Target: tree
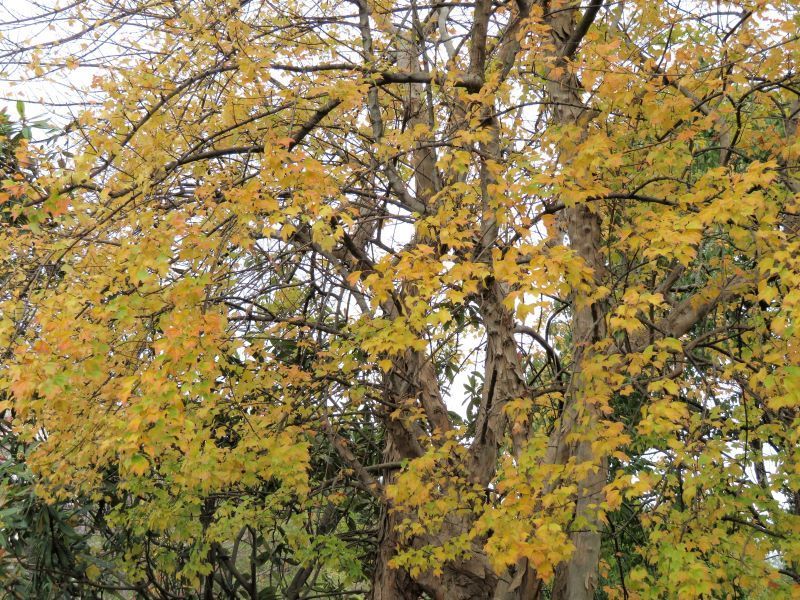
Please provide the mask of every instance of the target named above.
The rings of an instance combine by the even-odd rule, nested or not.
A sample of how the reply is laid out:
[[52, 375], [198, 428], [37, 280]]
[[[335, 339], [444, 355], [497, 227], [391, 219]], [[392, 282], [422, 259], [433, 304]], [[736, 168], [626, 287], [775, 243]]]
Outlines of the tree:
[[[28, 63], [35, 76], [56, 78], [88, 64], [94, 101], [69, 126], [74, 159], [45, 166], [32, 182], [6, 181], [5, 196], [26, 224], [3, 235], [3, 254], [21, 258], [4, 281], [3, 379], [20, 439], [47, 438], [28, 457], [45, 501], [85, 498], [104, 505], [103, 523], [118, 538], [113, 565], [143, 594], [158, 598], [364, 593], [377, 600], [638, 597], [790, 597], [800, 581], [799, 363], [796, 329], [799, 287], [797, 5], [791, 2], [575, 3], [532, 0], [418, 3], [228, 0], [216, 2], [82, 1], [43, 12], [31, 22], [69, 23], [63, 38], [6, 46], [4, 57]], [[246, 538], [252, 550], [243, 571], [235, 556]]]

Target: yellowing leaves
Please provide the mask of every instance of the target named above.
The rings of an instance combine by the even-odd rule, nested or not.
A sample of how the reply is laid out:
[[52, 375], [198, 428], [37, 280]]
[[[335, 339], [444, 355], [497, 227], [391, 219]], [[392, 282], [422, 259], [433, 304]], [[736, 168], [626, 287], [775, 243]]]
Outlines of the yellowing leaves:
[[[674, 431], [679, 428], [680, 424], [686, 420], [688, 416], [688, 410], [685, 404], [679, 401], [673, 400], [658, 400], [645, 407], [642, 410], [642, 420], [639, 426], [639, 432], [645, 435], [652, 434], [667, 434]], [[676, 387], [673, 385], [662, 385], [659, 387]]]
[[150, 464], [147, 458], [141, 454], [134, 454], [127, 462], [128, 468], [133, 475], [140, 476], [149, 470]]
[[649, 314], [651, 308], [661, 308], [664, 304], [663, 294], [646, 292], [634, 289], [628, 289], [623, 296], [622, 301], [617, 307], [610, 318], [609, 323], [613, 329], [621, 329], [631, 334], [644, 326], [639, 317]]
[[[98, 75], [93, 92], [101, 101], [74, 123], [75, 154], [60, 173], [33, 144], [21, 143], [13, 156], [24, 171], [4, 182], [0, 200], [9, 220], [1, 238], [4, 390], [27, 441], [46, 430], [48, 442], [30, 456], [38, 477], [51, 489], [128, 496], [108, 522], [187, 559], [182, 572], [164, 577], [177, 590], [227, 566], [206, 564], [247, 528], [291, 565], [322, 565], [315, 585], [346, 580], [330, 555], [359, 552], [377, 513], [397, 517], [393, 564], [431, 584], [463, 580], [463, 564], [495, 570], [482, 583], [515, 581], [523, 557], [548, 581], [574, 549], [575, 531], [607, 530], [628, 556], [614, 557], [604, 542], [601, 569], [610, 598], [622, 595], [613, 563], [621, 563], [631, 597], [747, 595], [779, 564], [798, 562], [795, 528], [777, 497], [792, 487], [797, 470], [797, 325], [800, 314], [800, 247], [792, 228], [797, 149], [792, 137], [793, 41], [782, 13], [758, 7], [725, 37], [726, 17], [708, 20], [699, 7], [644, 3], [601, 9], [574, 53], [562, 54], [552, 21], [577, 22], [578, 8], [532, 6], [526, 19], [502, 3], [492, 3], [487, 66], [478, 87], [464, 79], [479, 37], [469, 32], [478, 10], [415, 12], [412, 4], [366, 2], [367, 16], [333, 2], [278, 2], [267, 11], [225, 0], [217, 6], [195, 3], [164, 19], [156, 6], [141, 23], [156, 23], [152, 35], [130, 41], [128, 62]], [[329, 503], [344, 515], [339, 525], [319, 536]], [[344, 438], [354, 458], [332, 447], [319, 422]], [[600, 475], [585, 511], [583, 480]], [[35, 72], [49, 67], [38, 50], [29, 61]], [[410, 40], [429, 51], [420, 65]], [[461, 371], [472, 376], [464, 399]], [[126, 574], [141, 571], [125, 557]]]
[[402, 319], [387, 320], [383, 319], [363, 323], [353, 328], [353, 332], [359, 337], [363, 350], [377, 357], [382, 355], [397, 356], [404, 354], [408, 350], [422, 350], [427, 346], [427, 342], [406, 322]]

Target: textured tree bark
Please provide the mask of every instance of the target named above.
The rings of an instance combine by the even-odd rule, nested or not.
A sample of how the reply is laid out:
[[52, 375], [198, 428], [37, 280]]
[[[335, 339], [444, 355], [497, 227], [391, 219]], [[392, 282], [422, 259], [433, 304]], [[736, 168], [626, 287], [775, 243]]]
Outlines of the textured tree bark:
[[[595, 507], [607, 478], [607, 460], [593, 455], [590, 442], [568, 443], [566, 439], [588, 421], [599, 419], [595, 407], [585, 401], [579, 366], [586, 347], [605, 336], [605, 316], [597, 302], [589, 307], [579, 303], [573, 318], [573, 332], [576, 342], [573, 390], [566, 401], [560, 426], [554, 433], [550, 462], [565, 465], [572, 457], [579, 462], [596, 462], [597, 468], [580, 481], [575, 517], [590, 525], [589, 530], [573, 534], [572, 539], [577, 551], [557, 570], [553, 598], [591, 598], [596, 587], [600, 542]], [[470, 600], [474, 599], [517, 600], [537, 598], [543, 584], [526, 560], [519, 561], [515, 568], [499, 577], [491, 572], [479, 548], [469, 562], [444, 565], [441, 576], [434, 578], [427, 573], [413, 580], [407, 573], [389, 567], [399, 542], [396, 531], [401, 517], [384, 508], [376, 567], [373, 580], [373, 599], [400, 600], [418, 597], [423, 591], [437, 599]], [[476, 424], [476, 436], [471, 449], [473, 482], [487, 486], [496, 473], [497, 454], [508, 424], [502, 408], [510, 400], [526, 396], [528, 390], [517, 354], [513, 313], [502, 304], [509, 290], [489, 278], [477, 301], [487, 339], [484, 388]], [[450, 426], [433, 369], [423, 355], [409, 353], [396, 364], [398, 371], [389, 383], [391, 402], [413, 395], [423, 407], [432, 431], [446, 431]], [[481, 144], [482, 233], [475, 253], [490, 264], [488, 248], [496, 241], [498, 229], [490, 189], [494, 180], [488, 160], [499, 160], [499, 146], [492, 105], [481, 108], [483, 126], [493, 129], [492, 139]], [[571, 245], [586, 264], [594, 269], [598, 283], [603, 272], [599, 218], [584, 206], [567, 209], [568, 232]], [[563, 74], [550, 84], [549, 93], [555, 107], [554, 124], [585, 122], [587, 112], [583, 106], [577, 79], [562, 68]], [[563, 68], [564, 56], [573, 54], [578, 41], [575, 37], [575, 5], [549, 7], [546, 1], [543, 5], [546, 20], [553, 30], [554, 58]], [[470, 81], [483, 82], [486, 63], [488, 25], [492, 10], [491, 0], [479, 0], [475, 6], [471, 38], [468, 74]], [[421, 148], [414, 154], [416, 204], [427, 206], [439, 186], [433, 151]], [[386, 415], [386, 462], [414, 457], [414, 435]], [[532, 10], [530, 2], [520, 1], [513, 5], [518, 13], [498, 53], [503, 78], [510, 72], [520, 47], [515, 31]], [[405, 101], [409, 125], [422, 122], [425, 113], [420, 84], [410, 84]], [[418, 70], [419, 50], [406, 41], [398, 57], [398, 65], [408, 70]], [[376, 140], [383, 130], [376, 95], [369, 106]], [[526, 442], [526, 431], [512, 431], [513, 453], [518, 454]], [[469, 523], [454, 522], [446, 535], [468, 530]], [[365, 50], [372, 45], [365, 34]], [[365, 14], [366, 4], [358, 4]], [[459, 111], [467, 115], [467, 106]]]
[[[589, 302], [578, 293], [572, 295], [573, 373], [560, 421], [551, 437], [549, 463], [566, 466], [572, 459], [577, 464], [592, 464], [585, 477], [578, 481], [573, 521], [578, 521], [580, 528], [570, 535], [575, 550], [570, 557], [557, 567], [552, 592], [552, 600], [591, 600], [597, 588], [601, 536], [598, 509], [608, 476], [608, 458], [593, 452], [591, 436], [580, 435], [601, 419], [601, 414], [586, 392], [587, 382], [581, 374], [581, 363], [591, 359], [592, 344], [606, 337], [606, 309], [601, 302]], [[545, 7], [545, 20], [550, 27], [559, 76], [551, 80], [548, 91], [554, 106], [554, 124], [587, 125], [592, 115], [581, 98], [582, 88], [576, 76], [570, 73], [563, 57], [571, 55], [576, 48], [576, 38], [586, 32], [576, 32], [575, 5], [553, 5]], [[596, 286], [600, 285], [605, 269], [601, 248], [602, 237], [600, 218], [585, 203], [565, 208], [566, 227], [570, 246], [592, 271]]]
[[[476, 463], [473, 470], [475, 480], [485, 486], [490, 482], [496, 471], [498, 445], [502, 439], [508, 425], [503, 409], [505, 403], [513, 399], [526, 397], [528, 390], [517, 352], [517, 345], [514, 337], [515, 321], [512, 313], [502, 304], [507, 292], [498, 282], [492, 282], [484, 292], [480, 302], [480, 311], [486, 334], [487, 342], [484, 372], [485, 376], [481, 409], [476, 426], [476, 435], [473, 448]], [[541, 587], [541, 581], [526, 559], [519, 559], [512, 573], [507, 573], [498, 582], [492, 595], [485, 597], [497, 600], [521, 600], [537, 598]], [[527, 438], [527, 431], [511, 431], [512, 449], [515, 456], [519, 456]]]
[[[405, 570], [392, 568], [389, 563], [394, 557], [400, 544], [398, 533], [398, 526], [402, 516], [391, 512], [386, 502], [382, 507], [375, 568], [372, 580], [372, 600], [413, 600], [420, 597], [422, 590], [413, 580]], [[387, 427], [383, 458], [385, 462], [393, 462], [402, 458], [406, 458], [411, 449], [398, 447], [397, 432]], [[393, 476], [388, 474], [386, 483], [390, 483]]]
[[[800, 123], [800, 100], [796, 99], [791, 105], [786, 119], [784, 120], [787, 143], [796, 143], [798, 136], [798, 126]], [[782, 177], [784, 182], [792, 193], [796, 194], [800, 194], [800, 180], [796, 175], [798, 166], [796, 161], [790, 161], [794, 164], [790, 164], [783, 160], [781, 166], [783, 167], [782, 172]], [[783, 212], [781, 216], [782, 227], [783, 226], [788, 235], [796, 235], [800, 234], [800, 215]]]
[[[586, 389], [589, 383], [581, 374], [581, 361], [591, 360], [592, 344], [606, 337], [605, 310], [601, 303], [582, 304], [579, 298], [574, 298], [574, 312], [572, 321], [574, 364], [571, 385], [572, 390], [566, 401], [560, 426], [554, 431], [555, 455], [551, 461], [555, 464], [567, 464], [572, 458], [576, 465], [591, 464], [591, 468], [582, 480], [578, 481], [574, 520], [580, 520], [579, 529], [570, 535], [575, 548], [571, 557], [557, 568], [552, 594], [553, 599], [591, 600], [597, 587], [597, 574], [601, 542], [600, 524], [598, 510], [608, 476], [608, 457], [594, 453], [592, 446], [593, 437], [585, 431], [602, 418], [597, 406], [592, 402]], [[597, 283], [604, 269], [600, 249], [601, 236], [599, 218], [583, 204], [568, 210], [568, 234], [572, 248], [593, 270]], [[579, 441], [571, 441], [572, 434], [579, 434]]]
[[[506, 419], [503, 413], [503, 406], [507, 401], [526, 396], [527, 391], [517, 352], [514, 336], [514, 319], [512, 313], [501, 303], [504, 296], [500, 284], [494, 282], [484, 293], [479, 306], [486, 334], [487, 344], [484, 372], [485, 376], [482, 401], [476, 425], [476, 437], [473, 445], [476, 463], [473, 473], [474, 480], [482, 485], [487, 485], [495, 474], [498, 446], [505, 432]], [[514, 447], [517, 452], [523, 440], [519, 435]]]
[[[398, 532], [400, 523], [407, 515], [394, 511], [385, 503], [382, 511], [375, 568], [373, 578], [372, 600], [407, 600], [420, 598], [423, 592], [437, 600], [483, 600], [491, 598], [499, 580], [489, 566], [487, 560], [478, 547], [469, 559], [442, 565], [442, 573], [437, 576], [426, 572], [413, 579], [405, 570], [392, 567], [390, 563], [401, 546], [408, 545], [408, 541], [401, 542]], [[421, 367], [414, 371], [420, 359], [419, 353], [408, 353], [405, 360], [400, 362], [401, 369], [388, 376], [385, 398], [387, 404], [396, 403], [398, 399], [410, 396], [418, 398], [421, 404], [439, 406], [441, 399], [433, 369]], [[419, 445], [413, 431], [409, 431], [404, 424], [387, 414], [383, 416], [386, 424], [384, 461], [391, 462], [420, 456], [423, 450]], [[440, 533], [444, 536], [456, 535], [468, 529], [470, 523], [458, 517], [454, 517], [449, 526]], [[432, 429], [441, 431], [452, 426], [448, 422], [444, 423], [440, 409], [434, 409], [429, 422]], [[435, 535], [420, 537], [410, 543], [419, 545], [441, 542]], [[394, 475], [388, 474], [384, 483], [390, 484]]]

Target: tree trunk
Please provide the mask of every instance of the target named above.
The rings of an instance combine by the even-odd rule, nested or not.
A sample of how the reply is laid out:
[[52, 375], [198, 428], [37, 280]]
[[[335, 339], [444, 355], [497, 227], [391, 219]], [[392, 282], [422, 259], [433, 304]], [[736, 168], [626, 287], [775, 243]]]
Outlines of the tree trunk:
[[[573, 316], [574, 353], [575, 365], [570, 393], [566, 399], [560, 425], [554, 432], [548, 459], [552, 464], [591, 463], [596, 467], [578, 483], [574, 520], [580, 521], [582, 530], [571, 535], [576, 552], [557, 568], [553, 594], [555, 600], [592, 598], [597, 585], [600, 538], [597, 508], [608, 474], [607, 459], [593, 454], [590, 439], [572, 443], [571, 436], [601, 419], [597, 407], [587, 401], [586, 387], [580, 372], [581, 361], [591, 358], [591, 344], [605, 337], [605, 312], [600, 302], [588, 305], [579, 298], [573, 298], [576, 309]], [[488, 568], [478, 548], [474, 559], [467, 563], [443, 565], [440, 577], [424, 574], [413, 579], [406, 572], [390, 568], [398, 546], [397, 526], [403, 518], [384, 507], [374, 579], [373, 599], [403, 600], [418, 597], [423, 591], [437, 599], [470, 600], [474, 599], [517, 600], [537, 598], [543, 584], [524, 558], [513, 569], [499, 577]], [[472, 448], [472, 481], [486, 487], [495, 476], [498, 450], [508, 427], [502, 407], [510, 400], [527, 396], [527, 386], [517, 357], [513, 313], [502, 304], [508, 292], [501, 284], [489, 279], [478, 300], [487, 340], [484, 389], [476, 425], [476, 433]], [[432, 430], [444, 428], [447, 422], [434, 374], [419, 367], [425, 366], [425, 356], [407, 357], [396, 365], [403, 374], [388, 385], [393, 400], [409, 397], [409, 381], [417, 383], [414, 393], [427, 414]], [[489, 190], [494, 179], [486, 160], [499, 160], [498, 134], [492, 105], [483, 107], [483, 124], [494, 129], [491, 139], [481, 144], [482, 236], [475, 253], [491, 266], [488, 249], [497, 237], [498, 226]], [[604, 270], [600, 246], [600, 218], [583, 205], [565, 210], [571, 247], [594, 272], [598, 286]], [[554, 105], [554, 124], [585, 123], [590, 113], [584, 108], [577, 79], [564, 68], [564, 58], [556, 59], [563, 72], [550, 84], [549, 93]], [[471, 42], [469, 77], [483, 82], [487, 32], [491, 1], [477, 2]], [[575, 8], [555, 7], [551, 11], [545, 2], [545, 19], [552, 29], [555, 57], [563, 57], [575, 29]], [[433, 155], [428, 150], [415, 152], [415, 187], [419, 204], [428, 206], [438, 178]], [[398, 448], [407, 446], [416, 438], [397, 421], [395, 428], [386, 414], [386, 462], [414, 457]], [[412, 84], [405, 102], [410, 123], [423, 121], [419, 90]], [[409, 44], [399, 54], [399, 66], [411, 70], [418, 69], [418, 51]], [[520, 46], [512, 43], [500, 52], [506, 74]], [[512, 432], [512, 451], [517, 455], [526, 443], [526, 432]], [[377, 99], [372, 98], [373, 124], [377, 138], [382, 127], [378, 117]], [[454, 523], [443, 535], [469, 530], [469, 523]], [[526, 15], [531, 6], [519, 2], [521, 16]]]
[[[599, 408], [587, 392], [589, 382], [581, 375], [582, 363], [591, 360], [594, 343], [606, 337], [606, 308], [602, 302], [590, 302], [579, 292], [573, 292], [571, 299], [573, 306], [572, 326], [573, 366], [572, 377], [559, 424], [554, 428], [549, 447], [551, 451], [548, 460], [551, 464], [566, 465], [572, 460], [577, 465], [592, 465], [585, 476], [578, 481], [573, 520], [578, 525], [570, 537], [575, 549], [572, 555], [557, 567], [552, 592], [552, 600], [592, 600], [598, 584], [598, 569], [601, 543], [600, 522], [598, 512], [608, 475], [608, 457], [597, 454], [592, 447], [593, 436], [587, 434], [602, 418]], [[550, 27], [560, 76], [550, 81], [548, 93], [554, 104], [554, 120], [557, 125], [574, 125], [587, 126], [592, 114], [583, 102], [581, 85], [562, 57], [573, 51], [570, 47], [575, 38], [575, 9], [565, 10], [554, 5], [544, 18]], [[602, 238], [600, 217], [586, 203], [565, 208], [566, 227], [570, 246], [593, 272], [595, 288], [601, 284], [605, 266], [601, 248]], [[562, 160], [570, 161], [569, 152], [565, 152]]]
[[[377, 551], [375, 567], [372, 579], [372, 591], [371, 600], [414, 600], [420, 597], [422, 590], [413, 580], [405, 570], [392, 568], [389, 563], [395, 556], [400, 545], [398, 526], [401, 519], [400, 515], [392, 512], [386, 502], [382, 508], [380, 517], [381, 521], [377, 543]], [[391, 430], [387, 429], [386, 434], [387, 438], [384, 449], [384, 462], [393, 462], [403, 457], [398, 448]], [[390, 474], [386, 479], [392, 479]]]

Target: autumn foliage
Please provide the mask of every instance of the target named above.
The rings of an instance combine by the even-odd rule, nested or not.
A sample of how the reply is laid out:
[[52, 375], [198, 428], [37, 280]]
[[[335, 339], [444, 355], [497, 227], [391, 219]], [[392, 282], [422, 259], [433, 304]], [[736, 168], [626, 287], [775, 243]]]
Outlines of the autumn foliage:
[[[19, 136], [10, 116], [0, 122], [0, 382], [5, 466], [0, 471], [0, 581], [8, 597], [281, 598], [463, 599], [790, 598], [800, 595], [800, 52], [800, 4], [791, 0], [645, 2], [526, 0], [421, 3], [416, 0], [79, 1], [43, 7], [0, 39], [0, 61], [30, 89], [69, 84], [70, 120], [55, 139]], [[23, 39], [34, 25], [54, 25], [48, 37]], [[59, 527], [43, 528], [25, 503]], [[35, 548], [61, 548], [47, 563]]]

